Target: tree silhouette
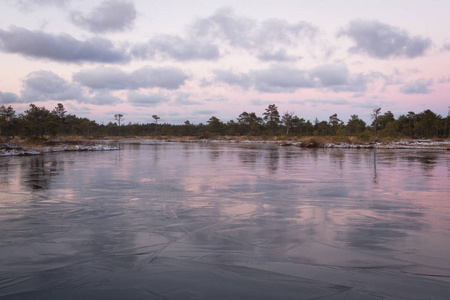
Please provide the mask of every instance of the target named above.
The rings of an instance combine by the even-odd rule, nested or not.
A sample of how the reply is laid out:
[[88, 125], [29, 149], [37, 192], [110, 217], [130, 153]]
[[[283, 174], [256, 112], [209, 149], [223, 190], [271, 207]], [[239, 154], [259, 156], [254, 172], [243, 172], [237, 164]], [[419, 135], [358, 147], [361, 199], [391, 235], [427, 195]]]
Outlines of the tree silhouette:
[[43, 107], [39, 107], [33, 104], [29, 104], [29, 109], [25, 111], [22, 117], [24, 124], [22, 135], [34, 138], [44, 138], [45, 135], [56, 135], [55, 131], [58, 125], [54, 120], [53, 116], [50, 111]]
[[121, 122], [123, 119], [123, 114], [115, 114], [114, 117], [117, 122], [118, 120], [118, 126], [121, 126]]
[[373, 121], [372, 125], [374, 129], [374, 134], [376, 137], [377, 133], [378, 119], [379, 113], [380, 115], [381, 108], [374, 108], [372, 111], [371, 118], [372, 116]]
[[210, 134], [219, 135], [223, 133], [223, 129], [224, 125], [217, 117], [213, 116], [208, 120], [208, 131]]
[[266, 122], [267, 127], [270, 131], [273, 136], [276, 132], [280, 123], [280, 115], [277, 108], [275, 104], [272, 104], [268, 106], [263, 114], [264, 116], [263, 118]]
[[282, 117], [282, 122], [286, 128], [286, 132], [285, 135], [288, 136], [290, 128], [294, 126], [294, 119], [295, 117], [293, 112], [289, 113], [290, 112], [286, 112]]
[[155, 136], [157, 132], [158, 119], [159, 121], [160, 117], [155, 114], [153, 115], [152, 116], [152, 117], [155, 121]]
[[8, 138], [15, 135], [16, 123], [15, 113], [14, 109], [10, 106], [6, 107], [2, 104], [0, 107], [0, 135]]
[[244, 111], [235, 119], [224, 123], [214, 116], [205, 123], [193, 124], [187, 121], [183, 124], [159, 124], [160, 117], [155, 114], [151, 116], [154, 121], [144, 124], [123, 124], [123, 114], [113, 115], [117, 122], [110, 122], [106, 125], [99, 124], [92, 120], [67, 113], [64, 107], [60, 102], [51, 112], [44, 107], [39, 107], [31, 103], [28, 110], [16, 116], [14, 109], [10, 106], [0, 105], [0, 136], [6, 138], [18, 136], [26, 138], [41, 139], [50, 136], [67, 136], [100, 137], [116, 135], [124, 135], [142, 136], [154, 134], [180, 136], [199, 136], [207, 134], [216, 135], [243, 135], [258, 136], [262, 135], [329, 136], [356, 136], [363, 141], [369, 141], [375, 136], [390, 138], [404, 137], [417, 138], [423, 138], [448, 137], [449, 133], [450, 114], [446, 117], [437, 114], [428, 109], [420, 113], [409, 112], [396, 118], [392, 112], [388, 111], [380, 115], [381, 108], [374, 108], [371, 114], [373, 121], [370, 127], [356, 115], [352, 115], [346, 124], [337, 118], [337, 114], [331, 115], [327, 121], [320, 121], [317, 117], [314, 123], [287, 112], [281, 117], [275, 104], [270, 104], [263, 114], [264, 119], [258, 116], [253, 112], [249, 113]]
[[363, 132], [366, 128], [366, 123], [357, 116], [359, 115], [351, 115], [351, 117], [347, 123], [346, 130], [347, 134], [353, 136], [357, 136]]

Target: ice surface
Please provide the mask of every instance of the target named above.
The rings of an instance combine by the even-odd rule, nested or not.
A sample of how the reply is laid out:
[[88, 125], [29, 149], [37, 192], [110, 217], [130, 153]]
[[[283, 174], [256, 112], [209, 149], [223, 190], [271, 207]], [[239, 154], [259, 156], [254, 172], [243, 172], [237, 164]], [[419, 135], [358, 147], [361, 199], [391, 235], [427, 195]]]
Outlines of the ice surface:
[[231, 299], [447, 299], [450, 291], [450, 154], [444, 151], [359, 149], [304, 149], [265, 144], [207, 144], [150, 143], [146, 145], [121, 145], [122, 151], [50, 153], [38, 156], [0, 158], [0, 298], [9, 299]]

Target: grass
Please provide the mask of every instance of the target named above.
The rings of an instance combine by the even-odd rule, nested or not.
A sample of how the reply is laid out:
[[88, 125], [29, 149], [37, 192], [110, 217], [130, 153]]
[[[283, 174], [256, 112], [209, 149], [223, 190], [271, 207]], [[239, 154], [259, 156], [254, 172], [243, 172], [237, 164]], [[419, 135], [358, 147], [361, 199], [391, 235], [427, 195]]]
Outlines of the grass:
[[[64, 137], [27, 140], [18, 138], [7, 140], [0, 139], [0, 146], [4, 149], [10, 145], [14, 145], [14, 147], [37, 149], [62, 145], [73, 145], [88, 146], [101, 143], [102, 140], [122, 141], [157, 140], [181, 142], [191, 142], [207, 140], [219, 140], [227, 142], [275, 142], [285, 146], [290, 145], [295, 143], [301, 147], [312, 148], [318, 148], [323, 147], [328, 144], [335, 144], [368, 145], [376, 143], [380, 143], [386, 145], [393, 142], [406, 141], [410, 141], [414, 139], [404, 139], [384, 137], [350, 136], [310, 136], [306, 137], [286, 136], [194, 136], [162, 136], [133, 136], [123, 137], [115, 136], [109, 137], [107, 136], [99, 139], [87, 138], [79, 136], [77, 137]], [[426, 139], [433, 141], [444, 141], [447, 139]]]

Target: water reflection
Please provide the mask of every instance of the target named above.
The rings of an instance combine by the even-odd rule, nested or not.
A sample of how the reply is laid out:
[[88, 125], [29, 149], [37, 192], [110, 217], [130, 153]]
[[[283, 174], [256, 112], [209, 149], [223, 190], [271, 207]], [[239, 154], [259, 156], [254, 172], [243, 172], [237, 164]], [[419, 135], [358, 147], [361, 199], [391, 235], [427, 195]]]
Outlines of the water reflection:
[[433, 171], [436, 166], [437, 162], [437, 155], [434, 153], [430, 152], [428, 153], [424, 153], [418, 156], [414, 157], [408, 157], [408, 159], [414, 161], [418, 161], [420, 162], [425, 173], [425, 174], [429, 174]]
[[255, 146], [251, 146], [253, 147], [247, 147], [238, 151], [238, 156], [241, 163], [251, 169], [255, 169], [258, 160], [262, 158], [262, 152]]
[[60, 164], [54, 155], [43, 155], [41, 156], [33, 156], [26, 159], [22, 163], [22, 180], [24, 185], [32, 190], [45, 190], [50, 188], [51, 178], [58, 175], [63, 169], [63, 164]]
[[194, 145], [190, 143], [184, 143], [183, 146], [183, 154], [185, 159], [189, 159], [191, 155], [192, 150], [194, 149], [193, 147]]
[[277, 148], [272, 148], [274, 149], [271, 149], [266, 153], [266, 157], [267, 167], [270, 173], [274, 173], [278, 170], [279, 158], [280, 158], [279, 153], [279, 149]]
[[10, 165], [11, 158], [2, 158], [4, 159], [0, 159], [0, 187], [9, 186], [11, 179]]
[[377, 150], [375, 150], [377, 149], [373, 150], [373, 174], [374, 172], [373, 181], [376, 185], [377, 183]]
[[344, 149], [336, 149], [330, 152], [330, 156], [332, 159], [331, 161], [339, 166], [339, 169], [342, 170], [344, 163], [345, 157], [345, 153]]
[[[272, 298], [296, 287], [317, 293], [308, 294], [308, 298], [332, 296], [332, 286], [339, 285], [357, 291], [357, 295], [368, 295], [367, 286], [380, 281], [380, 288], [372, 287], [369, 294], [382, 298], [416, 296], [409, 290], [420, 286], [421, 291], [430, 293], [450, 277], [450, 255], [444, 249], [450, 249], [450, 229], [448, 199], [450, 192], [448, 167], [450, 159], [447, 153], [418, 151], [280, 148], [274, 145], [173, 144], [123, 145], [121, 152], [65, 153], [35, 157], [17, 158], [0, 161], [0, 183], [13, 182], [5, 178], [17, 178], [17, 183], [1, 189], [0, 200], [0, 254], [3, 266], [0, 272], [0, 296], [63, 286], [61, 292], [78, 286], [89, 295], [99, 288], [104, 291], [117, 287], [130, 287], [136, 292], [150, 288], [153, 294], [169, 299], [176, 289], [182, 298], [191, 291], [214, 292], [200, 283], [219, 274], [227, 276], [209, 286], [236, 286], [239, 281], [252, 291], [250, 298], [263, 286], [271, 286], [266, 296]], [[28, 276], [37, 276], [39, 282], [22, 281]], [[188, 274], [193, 285], [187, 285], [181, 274]], [[160, 284], [151, 285], [148, 279], [157, 280]], [[212, 293], [210, 298], [219, 298], [220, 294]], [[450, 292], [450, 285], [444, 285], [445, 292]], [[38, 195], [42, 201], [33, 201]]]

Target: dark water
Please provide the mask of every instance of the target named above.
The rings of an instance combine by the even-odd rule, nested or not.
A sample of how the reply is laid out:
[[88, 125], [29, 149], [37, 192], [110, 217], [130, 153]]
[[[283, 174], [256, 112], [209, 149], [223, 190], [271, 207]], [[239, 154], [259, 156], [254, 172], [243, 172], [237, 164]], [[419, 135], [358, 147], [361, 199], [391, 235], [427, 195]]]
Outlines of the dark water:
[[450, 299], [450, 153], [419, 150], [374, 150], [282, 148], [274, 145], [174, 144], [122, 145], [123, 150], [110, 152], [71, 152], [29, 157], [0, 158], [0, 298], [12, 299], [319, 299]]

